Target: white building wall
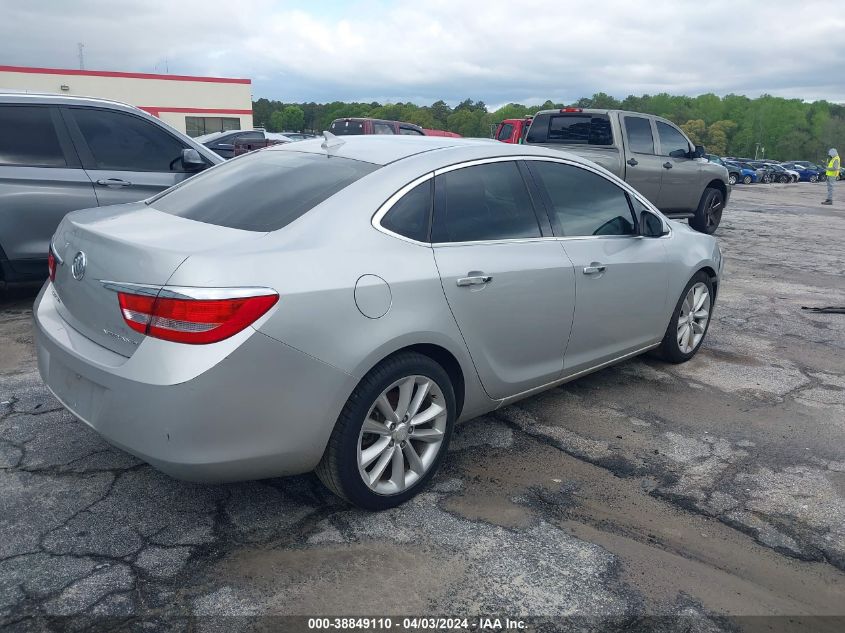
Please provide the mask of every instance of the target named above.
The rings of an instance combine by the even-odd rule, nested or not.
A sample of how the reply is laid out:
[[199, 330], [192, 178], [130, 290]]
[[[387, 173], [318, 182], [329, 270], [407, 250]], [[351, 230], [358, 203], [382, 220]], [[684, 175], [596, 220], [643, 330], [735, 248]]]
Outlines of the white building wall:
[[29, 68], [0, 66], [0, 89], [28, 92], [41, 92], [105, 98], [128, 103], [147, 110], [182, 132], [186, 131], [185, 116], [238, 118], [241, 130], [253, 128], [251, 84], [250, 79], [239, 79], [76, 70]]

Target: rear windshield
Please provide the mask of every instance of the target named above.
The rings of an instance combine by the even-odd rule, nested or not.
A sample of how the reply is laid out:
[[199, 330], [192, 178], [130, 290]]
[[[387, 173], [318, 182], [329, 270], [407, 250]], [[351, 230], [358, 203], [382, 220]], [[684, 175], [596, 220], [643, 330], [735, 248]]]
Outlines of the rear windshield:
[[338, 136], [343, 135], [360, 135], [364, 134], [364, 123], [360, 121], [344, 120], [336, 120], [331, 123], [329, 130], [331, 133]]
[[189, 219], [231, 228], [264, 232], [277, 230], [287, 225], [339, 191], [377, 169], [379, 165], [323, 154], [267, 150], [232, 160], [195, 177], [151, 200], [149, 204], [158, 210]]
[[601, 145], [613, 145], [613, 136], [608, 115], [598, 114], [572, 113], [537, 115], [530, 127], [527, 138], [527, 143], [555, 143]]

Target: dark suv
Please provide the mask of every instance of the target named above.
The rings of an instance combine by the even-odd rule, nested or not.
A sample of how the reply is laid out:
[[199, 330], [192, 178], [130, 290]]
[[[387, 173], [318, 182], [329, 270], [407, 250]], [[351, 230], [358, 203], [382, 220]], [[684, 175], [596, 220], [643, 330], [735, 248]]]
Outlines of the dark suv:
[[0, 283], [37, 280], [47, 277], [48, 244], [62, 218], [73, 210], [142, 200], [189, 177], [193, 174], [223, 161], [219, 156], [136, 107], [100, 99], [56, 95], [0, 94]]

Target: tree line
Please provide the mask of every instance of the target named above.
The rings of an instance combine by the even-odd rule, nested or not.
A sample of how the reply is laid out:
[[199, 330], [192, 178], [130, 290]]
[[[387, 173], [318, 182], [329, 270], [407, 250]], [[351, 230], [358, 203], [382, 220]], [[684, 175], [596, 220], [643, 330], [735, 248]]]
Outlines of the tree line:
[[681, 126], [692, 140], [714, 154], [752, 157], [756, 156], [784, 160], [821, 160], [830, 146], [845, 151], [845, 105], [821, 101], [808, 102], [766, 95], [755, 98], [732, 94], [722, 97], [710, 93], [693, 97], [662, 94], [637, 96], [631, 95], [621, 101], [603, 92], [568, 103], [555, 103], [550, 100], [538, 105], [508, 104], [491, 112], [484, 102], [467, 99], [453, 107], [441, 100], [425, 107], [410, 103], [381, 104], [377, 102], [285, 103], [262, 98], [252, 103], [255, 125], [274, 131], [324, 131], [333, 119], [345, 117], [369, 117], [410, 122], [426, 128], [447, 130], [469, 137], [490, 137], [496, 124], [506, 118], [519, 118], [543, 109], [570, 107], [621, 109], [657, 115], [668, 119]]

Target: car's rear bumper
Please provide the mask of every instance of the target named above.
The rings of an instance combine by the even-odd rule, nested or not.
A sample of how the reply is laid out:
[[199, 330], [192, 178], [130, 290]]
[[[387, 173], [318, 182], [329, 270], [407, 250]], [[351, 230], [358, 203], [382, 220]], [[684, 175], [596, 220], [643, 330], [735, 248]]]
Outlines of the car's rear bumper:
[[[340, 411], [356, 382], [350, 375], [254, 330], [232, 351], [191, 379], [173, 384], [161, 384], [160, 375], [144, 380], [130, 365], [141, 363], [141, 348], [153, 340], [144, 340], [135, 355], [128, 359], [99, 346], [71, 328], [56, 311], [54, 298], [47, 282], [36, 299], [33, 318], [39, 371], [49, 389], [72, 413], [112, 443], [173, 476], [185, 479], [209, 481], [232, 481], [307, 472], [318, 463]], [[183, 354], [187, 362], [198, 347], [172, 343], [166, 348], [171, 355]], [[162, 367], [174, 364], [174, 356], [162, 359]]]

